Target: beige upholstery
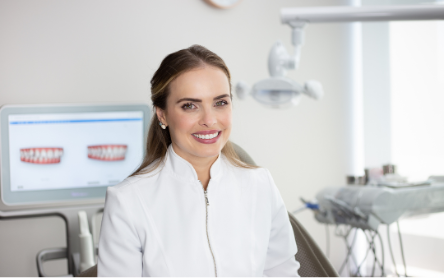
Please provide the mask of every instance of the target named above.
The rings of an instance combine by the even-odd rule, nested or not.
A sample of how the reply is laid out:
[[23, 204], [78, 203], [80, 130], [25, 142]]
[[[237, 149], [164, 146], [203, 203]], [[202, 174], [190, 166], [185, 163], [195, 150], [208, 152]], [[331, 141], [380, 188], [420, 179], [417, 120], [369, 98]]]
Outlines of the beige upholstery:
[[[290, 212], [289, 217], [295, 236], [298, 251], [295, 257], [300, 263], [299, 275], [302, 277], [338, 277], [337, 273], [323, 253], [308, 233]], [[252, 165], [256, 165], [250, 156], [240, 147], [236, 144], [232, 143], [235, 150], [241, 160]], [[77, 275], [80, 277], [97, 277], [97, 265]]]
[[300, 263], [300, 268], [298, 272], [301, 277], [338, 277], [338, 274], [331, 264], [327, 258], [314, 241], [305, 229], [296, 219], [290, 212], [289, 215], [290, 220], [295, 236], [296, 242], [298, 247], [298, 251], [295, 257]]

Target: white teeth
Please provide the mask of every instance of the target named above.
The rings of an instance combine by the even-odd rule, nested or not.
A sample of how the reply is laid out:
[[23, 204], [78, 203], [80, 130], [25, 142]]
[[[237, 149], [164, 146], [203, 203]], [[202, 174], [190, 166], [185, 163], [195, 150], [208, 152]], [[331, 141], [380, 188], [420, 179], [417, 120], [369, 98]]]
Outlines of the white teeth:
[[60, 158], [63, 153], [64, 152], [60, 149], [54, 148], [26, 148], [20, 150], [20, 159], [21, 161], [30, 163], [47, 164], [60, 163]]
[[122, 146], [109, 146], [106, 145], [102, 146], [92, 146], [88, 147], [88, 157], [94, 159], [102, 160], [107, 161], [121, 160], [125, 159], [127, 148]]
[[214, 134], [200, 135], [202, 134], [193, 134], [193, 136], [194, 136], [201, 139], [212, 139], [218, 136], [219, 132], [215, 132]]

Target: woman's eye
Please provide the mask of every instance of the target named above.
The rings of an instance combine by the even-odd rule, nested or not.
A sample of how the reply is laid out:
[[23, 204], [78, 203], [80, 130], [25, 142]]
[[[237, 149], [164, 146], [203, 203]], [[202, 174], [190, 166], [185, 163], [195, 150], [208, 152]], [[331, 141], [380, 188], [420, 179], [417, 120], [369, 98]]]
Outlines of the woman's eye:
[[182, 108], [186, 110], [193, 109], [195, 108], [195, 105], [191, 103], [187, 103], [183, 105]]
[[228, 102], [224, 100], [222, 100], [217, 102], [216, 101], [216, 106], [223, 106], [228, 104]]

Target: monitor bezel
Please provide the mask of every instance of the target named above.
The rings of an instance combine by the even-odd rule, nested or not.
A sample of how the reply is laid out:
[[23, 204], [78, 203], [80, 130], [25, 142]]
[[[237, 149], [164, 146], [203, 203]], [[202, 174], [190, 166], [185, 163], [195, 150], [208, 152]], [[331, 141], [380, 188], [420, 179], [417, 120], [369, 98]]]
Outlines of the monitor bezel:
[[[74, 199], [69, 199], [58, 201], [51, 200], [31, 202], [16, 202], [12, 203], [5, 200], [4, 187], [10, 187], [10, 169], [9, 138], [9, 123], [8, 119], [9, 115], [22, 114], [55, 114], [60, 113], [67, 114], [71, 113], [120, 112], [143, 111], [143, 150], [145, 147], [147, 133], [151, 116], [151, 109], [146, 103], [101, 103], [99, 104], [48, 104], [26, 105], [5, 105], [0, 108], [0, 211], [11, 211], [29, 209], [92, 205], [103, 204], [107, 186], [101, 186], [89, 188], [81, 188], [82, 192], [89, 193], [85, 196], [79, 196]], [[29, 192], [18, 191], [12, 194], [29, 194]], [[53, 191], [61, 192], [64, 190], [74, 190], [72, 189], [58, 189]]]

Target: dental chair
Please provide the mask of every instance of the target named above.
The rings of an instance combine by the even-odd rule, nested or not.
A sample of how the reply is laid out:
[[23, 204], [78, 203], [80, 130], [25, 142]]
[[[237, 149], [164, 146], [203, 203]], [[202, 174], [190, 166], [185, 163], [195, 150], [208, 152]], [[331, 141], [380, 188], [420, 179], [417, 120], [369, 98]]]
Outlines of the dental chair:
[[[298, 272], [301, 277], [338, 277], [338, 274], [322, 251], [308, 233], [292, 214], [288, 213], [290, 222], [293, 229], [298, 250], [295, 256], [296, 260], [300, 262], [300, 268]], [[245, 162], [252, 165], [256, 165], [252, 158], [240, 147], [232, 142], [233, 146], [240, 159]], [[76, 277], [97, 277], [97, 264], [81, 273]]]

